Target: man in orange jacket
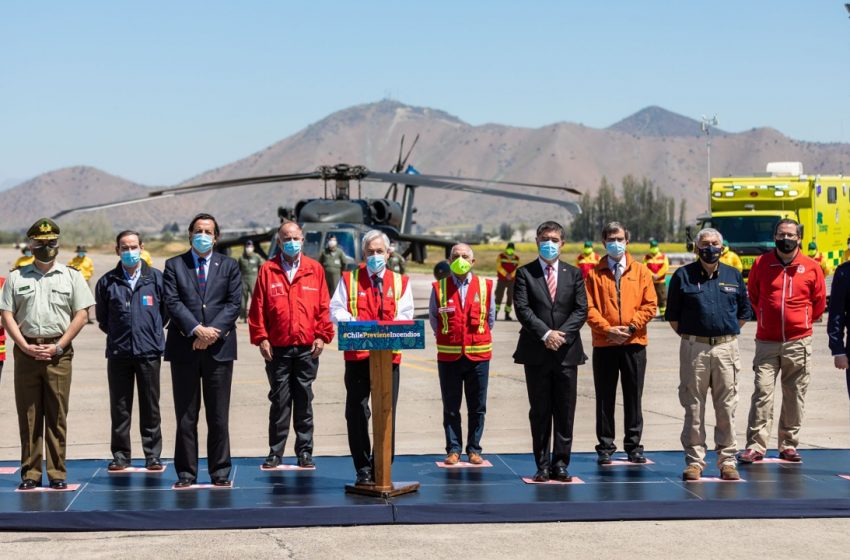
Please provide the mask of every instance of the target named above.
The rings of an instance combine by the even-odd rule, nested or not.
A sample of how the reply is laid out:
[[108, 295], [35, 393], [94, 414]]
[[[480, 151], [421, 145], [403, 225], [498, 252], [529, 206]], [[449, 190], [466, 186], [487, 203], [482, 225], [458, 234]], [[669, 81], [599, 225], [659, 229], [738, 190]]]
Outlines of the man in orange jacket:
[[748, 280], [748, 289], [751, 303], [757, 319], [756, 344], [754, 362], [755, 384], [748, 421], [747, 436], [747, 449], [739, 455], [738, 460], [746, 464], [762, 460], [766, 451], [773, 417], [773, 399], [777, 376], [781, 379], [783, 398], [779, 421], [778, 444], [780, 458], [792, 462], [801, 462], [801, 457], [797, 449], [803, 416], [805, 396], [809, 382], [812, 363], [812, 323], [820, 319], [825, 309], [826, 289], [822, 268], [817, 262], [801, 253], [799, 246], [802, 233], [802, 227], [793, 219], [781, 219], [774, 229], [775, 251], [763, 254], [753, 263]]
[[323, 268], [318, 262], [302, 254], [303, 232], [295, 222], [286, 222], [280, 227], [276, 242], [279, 246], [279, 256], [264, 263], [260, 268], [253, 293], [248, 320], [251, 343], [258, 346], [265, 361], [270, 387], [269, 441], [270, 451], [262, 467], [275, 468], [280, 465], [289, 431], [290, 419], [294, 408], [293, 425], [296, 433], [295, 452], [299, 467], [313, 467], [313, 440], [312, 385], [315, 380], [323, 347], [333, 339], [334, 330], [329, 318], [329, 298]]
[[593, 356], [592, 360], [596, 401], [597, 462], [602, 465], [612, 463], [612, 454], [616, 451], [614, 415], [618, 378], [622, 385], [625, 424], [624, 449], [631, 463], [646, 463], [641, 440], [643, 425], [641, 403], [646, 365], [647, 324], [656, 315], [657, 303], [652, 274], [646, 266], [634, 260], [627, 251], [630, 233], [620, 222], [611, 222], [601, 231], [607, 254], [589, 273], [585, 281], [588, 299], [588, 323], [592, 332]]

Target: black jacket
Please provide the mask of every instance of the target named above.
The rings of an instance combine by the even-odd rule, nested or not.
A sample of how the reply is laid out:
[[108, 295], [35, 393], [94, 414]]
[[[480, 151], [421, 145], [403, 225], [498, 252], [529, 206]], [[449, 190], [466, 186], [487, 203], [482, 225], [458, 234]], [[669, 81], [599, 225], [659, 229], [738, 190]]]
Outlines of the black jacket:
[[[513, 356], [516, 363], [531, 365], [543, 364], [553, 359], [562, 366], [575, 366], [585, 363], [587, 358], [584, 352], [579, 332], [587, 317], [587, 298], [583, 279], [579, 269], [571, 265], [559, 261], [555, 302], [550, 298], [545, 276], [539, 260], [539, 258], [517, 270], [514, 288], [514, 307], [518, 319], [522, 326], [516, 350]], [[546, 348], [542, 339], [548, 330], [557, 330], [566, 333], [566, 341], [556, 353]]]
[[106, 358], [153, 358], [162, 356], [165, 344], [163, 327], [166, 322], [166, 314], [163, 293], [163, 276], [160, 271], [142, 262], [140, 276], [136, 283], [135, 288], [131, 291], [129, 283], [125, 278], [121, 263], [98, 279], [95, 289], [96, 305], [96, 316], [99, 328], [107, 334]]
[[220, 362], [231, 361], [237, 359], [236, 321], [239, 316], [242, 290], [241, 275], [237, 261], [218, 252], [211, 252], [209, 269], [204, 298], [200, 294], [194, 262], [191, 251], [166, 260], [163, 280], [166, 305], [170, 321], [166, 339], [165, 360], [185, 362], [194, 360], [197, 351], [192, 348], [195, 337], [190, 333], [199, 324], [220, 329], [220, 338], [205, 351], [210, 353], [213, 359]]
[[846, 333], [848, 329], [848, 317], [850, 317], [850, 263], [844, 262], [836, 269], [833, 279], [829, 301], [829, 312], [827, 324], [827, 333], [829, 340], [829, 347], [832, 355], [848, 354], [850, 347], [850, 340], [847, 340]]

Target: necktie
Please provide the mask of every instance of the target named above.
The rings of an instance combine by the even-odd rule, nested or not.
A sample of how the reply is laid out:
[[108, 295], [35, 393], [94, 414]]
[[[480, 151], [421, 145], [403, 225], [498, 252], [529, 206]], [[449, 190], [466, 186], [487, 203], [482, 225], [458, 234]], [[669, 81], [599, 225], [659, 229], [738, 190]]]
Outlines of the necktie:
[[614, 271], [614, 277], [616, 285], [617, 290], [619, 291], [620, 287], [620, 282], [622, 274], [622, 271], [620, 263], [616, 263]]
[[202, 297], [205, 295], [206, 281], [206, 272], [205, 268], [206, 260], [203, 256], [198, 259], [198, 274], [197, 272], [198, 283]]
[[378, 316], [378, 320], [383, 320], [383, 305], [382, 282], [382, 278], [377, 274], [373, 274], [371, 278], [373, 287], [373, 292], [378, 302], [379, 311]]
[[555, 301], [556, 289], [556, 279], [554, 273], [554, 269], [551, 265], [547, 265], [547, 285], [550, 296], [553, 302]]

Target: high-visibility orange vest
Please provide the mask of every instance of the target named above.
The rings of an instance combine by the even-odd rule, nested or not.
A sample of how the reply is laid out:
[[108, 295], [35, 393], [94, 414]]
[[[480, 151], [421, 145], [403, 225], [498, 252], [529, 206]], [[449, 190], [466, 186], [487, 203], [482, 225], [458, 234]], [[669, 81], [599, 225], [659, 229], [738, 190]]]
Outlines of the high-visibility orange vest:
[[577, 267], [581, 270], [583, 277], [587, 278], [586, 277], [590, 270], [591, 270], [599, 263], [600, 257], [598, 254], [592, 251], [589, 255], [585, 255], [583, 252], [578, 255], [577, 260]]
[[655, 255], [646, 254], [643, 261], [652, 273], [656, 275], [660, 274], [663, 276], [658, 280], [654, 280], [654, 282], [659, 283], [664, 282], [665, 280], [664, 276], [669, 268], [669, 261], [667, 257], [664, 253], [660, 252]]
[[[379, 317], [379, 302], [374, 293], [370, 276], [365, 264], [361, 264], [357, 269], [343, 273], [342, 277], [348, 298], [348, 310], [354, 320], [365, 321], [379, 320], [384, 321], [391, 321], [395, 319], [398, 302], [408, 285], [408, 277], [385, 269], [382, 286], [383, 308], [383, 315]], [[344, 361], [357, 361], [369, 359], [369, 351], [344, 351]], [[401, 351], [394, 351], [393, 363], [399, 364], [401, 360]]]
[[519, 267], [519, 258], [517, 254], [509, 255], [503, 252], [498, 255], [496, 266], [499, 281], [500, 280], [514, 280], [513, 272]]
[[465, 301], [462, 306], [459, 290], [454, 281], [449, 281], [445, 278], [432, 284], [438, 306], [438, 327], [436, 331], [437, 357], [438, 361], [455, 361], [465, 356], [472, 361], [483, 361], [490, 360], [492, 355], [492, 339], [488, 318], [492, 281], [474, 275], [470, 275]]

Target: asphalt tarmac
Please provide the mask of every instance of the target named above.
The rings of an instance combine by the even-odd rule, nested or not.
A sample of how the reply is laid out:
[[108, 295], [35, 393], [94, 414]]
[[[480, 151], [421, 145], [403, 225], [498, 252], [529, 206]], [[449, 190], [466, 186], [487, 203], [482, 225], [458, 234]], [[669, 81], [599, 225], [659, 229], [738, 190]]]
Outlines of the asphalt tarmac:
[[[767, 553], [845, 556], [850, 519], [814, 520], [744, 520], [410, 526], [127, 533], [0, 533], [0, 556], [7, 557], [28, 555], [94, 559], [122, 554], [184, 557], [190, 549], [194, 558], [239, 558], [275, 555], [286, 558], [356, 558], [368, 553], [375, 558], [428, 558], [461, 555], [482, 558], [527, 556], [532, 549], [548, 555], [606, 558], [635, 551], [653, 558], [677, 558], [707, 548], [704, 554]], [[68, 459], [109, 458], [109, 408], [104, 351], [105, 335], [89, 324], [74, 342], [73, 378], [68, 421]], [[491, 368], [486, 427], [482, 442], [485, 457], [488, 452], [531, 452], [527, 399], [523, 371], [511, 358], [517, 339], [518, 323], [499, 319], [494, 332], [494, 355]], [[440, 395], [434, 348], [405, 352], [402, 365], [397, 434], [397, 454], [443, 453], [444, 449]], [[683, 414], [678, 399], [678, 337], [665, 322], [655, 321], [649, 327], [648, 363], [644, 393], [644, 444], [647, 450], [680, 450], [679, 437]], [[800, 448], [848, 448], [848, 399], [843, 372], [833, 368], [823, 323], [815, 324], [814, 363]], [[233, 455], [262, 458], [267, 454], [268, 384], [259, 351], [248, 342], [247, 325], [238, 325], [239, 358], [235, 365], [231, 409], [231, 442]], [[342, 356], [331, 343], [321, 357], [314, 402], [316, 455], [347, 455]], [[1, 460], [18, 460], [20, 452], [12, 382], [11, 343], [0, 387], [0, 454]], [[593, 452], [595, 402], [590, 362], [579, 370], [574, 452]], [[753, 377], [750, 364], [753, 355], [755, 324], [747, 324], [739, 341], [744, 365], [740, 378], [736, 428], [739, 446], [744, 443]], [[161, 409], [163, 418], [164, 456], [172, 456], [175, 425], [168, 364], [163, 364]], [[418, 308], [424, 310], [431, 284], [428, 276], [414, 275], [414, 293]], [[94, 255], [97, 278], [116, 263], [115, 255]], [[18, 253], [14, 249], [0, 248], [0, 266], [7, 270]], [[133, 450], [140, 457], [138, 421], [133, 417]], [[591, 354], [589, 328], [581, 330], [587, 355]], [[706, 420], [711, 448], [713, 416], [709, 405]], [[621, 434], [622, 408], [617, 408], [618, 438]], [[205, 425], [200, 423], [200, 442], [205, 441]], [[291, 440], [285, 454], [292, 456]]]

